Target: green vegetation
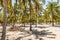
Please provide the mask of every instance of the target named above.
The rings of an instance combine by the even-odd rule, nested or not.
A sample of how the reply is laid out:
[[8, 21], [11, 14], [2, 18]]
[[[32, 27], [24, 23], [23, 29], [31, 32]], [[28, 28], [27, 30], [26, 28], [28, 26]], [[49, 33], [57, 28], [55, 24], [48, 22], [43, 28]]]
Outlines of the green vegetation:
[[[4, 23], [3, 24], [4, 24], [3, 28], [7, 27], [6, 26], [6, 24], [12, 24], [13, 29], [15, 27], [13, 26], [17, 23], [22, 24], [20, 23], [24, 24], [25, 27], [25, 23], [30, 23], [30, 31], [33, 30], [31, 28], [33, 27], [31, 26], [32, 24], [36, 24], [37, 27], [37, 24], [44, 23], [48, 24], [46, 23], [52, 23], [52, 26], [54, 26], [54, 22], [55, 23], [59, 24], [60, 22], [60, 9], [59, 0], [56, 1], [58, 2], [48, 2], [47, 7], [46, 5], [46, 9], [43, 8], [43, 4], [44, 5], [46, 0], [14, 0], [15, 2], [13, 7], [12, 2], [12, 0], [7, 1], [9, 0], [0, 0], [0, 7], [2, 7], [2, 9], [1, 9], [0, 10], [0, 24]], [[1, 12], [3, 10], [2, 14]], [[40, 2], [41, 2], [41, 3], [40, 4]], [[5, 21], [6, 22], [4, 22], [4, 21]]]
[[[42, 1], [36, 0], [32, 0], [34, 1], [31, 0], [23, 0], [19, 1], [21, 0], [16, 0], [14, 6], [12, 4], [12, 0], [8, 0], [10, 1], [7, 1], [8, 8], [7, 9], [7, 16], [8, 14], [7, 19], [7, 23], [18, 23], [16, 22], [21, 23], [30, 23], [30, 19], [33, 24], [34, 23], [37, 23], [35, 22], [41, 23], [42, 21], [42, 23], [46, 22], [46, 23], [50, 22], [54, 23], [52, 22], [59, 22], [60, 18], [59, 20], [60, 16], [59, 18], [60, 12], [59, 13], [60, 9], [59, 11], [60, 7], [58, 4], [60, 3], [56, 3], [59, 1], [55, 2], [49, 2], [47, 5], [46, 9], [43, 8], [44, 3], [43, 5], [40, 3], [39, 2], [45, 3], [45, 0], [40, 0]], [[3, 15], [2, 13], [2, 16], [0, 12], [0, 18], [1, 16], [0, 21], [1, 24], [3, 21], [3, 17], [2, 19]], [[3, 7], [2, 4], [4, 3], [0, 1], [0, 6]], [[2, 8], [0, 11], [3, 10]], [[41, 15], [44, 14], [43, 16]], [[33, 1], [31, 2], [29, 1]], [[28, 5], [28, 6], [27, 7], [27, 5]], [[28, 7], [29, 6], [31, 7]], [[42, 12], [42, 13], [41, 14], [41, 12]], [[30, 18], [30, 17], [31, 17], [32, 18]]]

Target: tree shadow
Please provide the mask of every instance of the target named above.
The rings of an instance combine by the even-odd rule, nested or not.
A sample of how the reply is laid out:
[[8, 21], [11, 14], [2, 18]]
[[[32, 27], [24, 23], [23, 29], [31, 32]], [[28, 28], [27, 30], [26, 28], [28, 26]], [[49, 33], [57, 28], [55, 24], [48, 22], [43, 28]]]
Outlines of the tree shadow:
[[15, 40], [19, 40], [23, 37], [20, 37]]
[[[45, 30], [40, 31], [34, 30], [30, 31], [25, 31], [28, 32], [26, 33], [30, 35], [26, 35], [27, 36], [17, 38], [16, 40], [20, 40], [21, 38], [28, 37], [32, 35], [35, 35], [36, 39], [40, 38], [38, 39], [41, 40], [44, 38], [39, 39], [41, 38], [39, 37], [42, 37], [53, 38], [51, 39], [55, 38], [56, 34], [54, 34], [51, 32], [49, 32]], [[51, 37], [47, 37], [47, 35], [53, 35]], [[52, 37], [53, 36], [55, 37]]]
[[42, 28], [40, 29], [45, 28], [49, 28], [47, 27], [46, 27], [42, 26], [44, 27], [39, 26], [36, 28]]
[[55, 39], [56, 34], [51, 33], [53, 32], [48, 32], [45, 30], [40, 31], [34, 30], [32, 30], [32, 34], [36, 36], [36, 38], [43, 37], [52, 38], [54, 37], [47, 37], [47, 35], [51, 35], [54, 36]]
[[31, 34], [21, 37], [19, 37], [15, 40], [21, 40], [21, 39], [32, 35]]
[[54, 27], [60, 27], [60, 25], [54, 25]]

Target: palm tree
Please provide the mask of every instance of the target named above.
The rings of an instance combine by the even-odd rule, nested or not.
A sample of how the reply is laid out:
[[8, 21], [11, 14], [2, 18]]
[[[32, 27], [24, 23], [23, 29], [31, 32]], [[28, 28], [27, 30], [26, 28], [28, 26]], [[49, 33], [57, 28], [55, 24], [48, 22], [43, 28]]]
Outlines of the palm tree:
[[58, 4], [55, 2], [50, 2], [47, 6], [48, 11], [50, 11], [50, 14], [52, 18], [51, 22], [52, 20], [52, 26], [54, 26], [55, 17], [54, 19], [55, 14], [59, 13], [57, 11], [59, 8]]
[[37, 19], [36, 23], [36, 27], [37, 27], [38, 21], [39, 10], [41, 12], [43, 9], [42, 5], [38, 2], [46, 3], [45, 2], [45, 0], [39, 0], [41, 1], [37, 0], [32, 0], [35, 2], [36, 8], [36, 21]]
[[12, 25], [14, 29], [15, 25], [15, 23], [17, 11], [16, 8], [17, 8], [17, 4], [15, 2], [13, 9], [13, 13], [12, 16], [14, 13], [14, 20], [12, 21], [14, 21]]
[[38, 21], [38, 6], [36, 1], [35, 0], [36, 8], [36, 21], [37, 19], [36, 23], [36, 27], [37, 27]]
[[31, 9], [32, 4], [31, 6], [31, 0], [27, 0], [29, 1], [30, 9], [30, 31], [32, 31], [32, 25], [31, 18], [32, 20], [31, 15], [32, 12]]
[[46, 25], [49, 17], [49, 11], [46, 9], [44, 12], [44, 18], [46, 23]]
[[3, 0], [3, 5], [4, 9], [3, 10], [4, 16], [3, 21], [4, 19], [3, 26], [2, 36], [1, 40], [5, 40], [6, 34], [6, 19], [7, 7], [7, 0]]
[[[15, 28], [15, 24], [17, 21], [17, 15], [16, 17], [17, 13], [17, 7], [18, 3], [17, 5], [18, 0], [15, 0], [15, 3], [13, 7], [11, 12], [14, 13], [10, 15], [13, 17], [11, 20], [12, 20], [12, 24], [13, 28]], [[14, 16], [12, 16], [12, 15], [13, 15]]]
[[15, 15], [16, 11], [16, 5], [17, 7], [16, 2], [14, 6], [12, 6], [12, 0], [9, 0], [7, 4], [8, 6], [7, 7], [7, 11], [9, 15], [8, 14], [7, 22], [12, 23], [13, 29], [16, 21], [16, 13]]
[[[23, 0], [22, 2], [24, 6], [23, 15], [23, 21], [25, 19], [26, 15], [26, 0]], [[24, 28], [25, 26], [25, 21], [23, 22], [24, 24]]]

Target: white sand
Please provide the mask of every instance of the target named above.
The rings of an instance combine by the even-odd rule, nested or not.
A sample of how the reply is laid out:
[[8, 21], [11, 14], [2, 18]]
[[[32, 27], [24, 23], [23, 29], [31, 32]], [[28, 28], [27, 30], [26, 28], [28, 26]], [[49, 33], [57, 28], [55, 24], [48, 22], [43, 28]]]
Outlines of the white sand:
[[[42, 38], [45, 40], [60, 40], [60, 27], [50, 27], [52, 26], [45, 28], [32, 28], [39, 31], [46, 30], [50, 30], [47, 32], [52, 32], [52, 33], [57, 35], [55, 36], [51, 35], [43, 36], [41, 37], [40, 34], [38, 39], [35, 38], [37, 37], [33, 34], [29, 34], [25, 32], [16, 31], [12, 32], [8, 31], [10, 32], [7, 32], [6, 36], [7, 35], [9, 40], [16, 40], [18, 38], [19, 39], [19, 37], [23, 37], [19, 40], [27, 40], [30, 39], [35, 40], [39, 40], [39, 38]], [[29, 28], [28, 26], [27, 28], [24, 29], [27, 30], [28, 32]], [[54, 38], [48, 38], [50, 37], [56, 37]]]

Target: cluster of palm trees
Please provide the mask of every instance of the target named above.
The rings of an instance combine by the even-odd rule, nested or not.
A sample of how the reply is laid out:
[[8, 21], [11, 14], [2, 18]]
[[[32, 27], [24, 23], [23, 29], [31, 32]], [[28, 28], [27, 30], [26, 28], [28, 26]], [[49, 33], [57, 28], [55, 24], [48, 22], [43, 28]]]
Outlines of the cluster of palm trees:
[[[54, 25], [54, 23], [59, 23], [60, 21], [60, 9], [59, 2], [60, 0], [57, 0], [57, 2], [49, 2], [46, 7], [46, 9], [44, 9], [42, 5], [44, 5], [46, 0], [14, 0], [15, 2], [13, 6], [12, 4], [12, 0], [0, 0], [0, 6], [3, 7], [3, 13], [2, 14], [4, 15], [0, 15], [1, 19], [0, 17], [0, 23], [4, 25], [3, 26], [2, 39], [0, 40], [5, 40], [6, 29], [6, 25], [11, 23], [14, 28], [15, 23], [23, 23], [25, 27], [25, 23], [30, 23], [30, 32], [32, 30], [31, 27], [32, 29], [32, 24], [36, 24], [36, 28], [37, 26], [37, 24], [41, 23], [45, 23], [43, 22], [48, 23], [52, 23], [53, 27]], [[2, 18], [3, 18], [3, 19], [2, 20]]]

